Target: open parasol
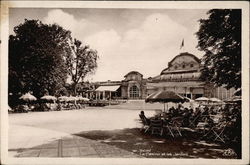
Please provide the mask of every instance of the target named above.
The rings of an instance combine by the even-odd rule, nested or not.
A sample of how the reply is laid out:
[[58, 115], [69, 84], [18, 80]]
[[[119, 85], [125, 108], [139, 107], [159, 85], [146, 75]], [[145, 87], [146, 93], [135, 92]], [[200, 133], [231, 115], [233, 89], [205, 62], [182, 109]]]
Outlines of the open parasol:
[[54, 101], [58, 99], [54, 96], [48, 95], [46, 95], [40, 98], [43, 100]]
[[68, 101], [68, 97], [66, 96], [61, 96], [57, 99], [62, 102], [67, 102]]
[[223, 101], [217, 98], [211, 98], [208, 100], [214, 103], [223, 103]]
[[241, 102], [242, 99], [241, 96], [234, 96], [226, 100], [225, 101], [225, 102], [229, 102], [230, 104], [230, 102], [234, 103]]
[[209, 101], [209, 98], [205, 97], [200, 97], [196, 99], [194, 100], [196, 101]]
[[221, 102], [223, 101], [217, 98], [210, 98], [209, 101], [214, 102]]
[[69, 96], [68, 99], [68, 101], [73, 101], [71, 102], [75, 101], [74, 102], [78, 100], [78, 98], [74, 96]]
[[81, 96], [80, 96], [76, 98], [79, 100], [82, 101], [89, 101], [89, 99]]
[[18, 98], [25, 101], [33, 101], [37, 100], [37, 98], [29, 93], [27, 93]]
[[145, 100], [145, 102], [160, 102], [164, 103], [164, 112], [165, 110], [165, 103], [172, 102], [176, 103], [180, 103], [180, 102], [182, 103], [186, 101], [189, 101], [180, 95], [172, 91], [158, 91], [156, 92], [155, 92], [148, 96]]

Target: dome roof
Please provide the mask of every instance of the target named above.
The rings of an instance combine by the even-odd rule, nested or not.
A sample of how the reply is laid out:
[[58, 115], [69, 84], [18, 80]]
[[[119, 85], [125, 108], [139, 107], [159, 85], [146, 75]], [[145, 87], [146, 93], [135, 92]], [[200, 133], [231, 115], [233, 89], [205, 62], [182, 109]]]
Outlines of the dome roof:
[[161, 74], [168, 74], [170, 72], [194, 72], [200, 69], [200, 66], [201, 60], [194, 55], [187, 52], [183, 52], [185, 53], [181, 53], [173, 58], [168, 64], [168, 67], [162, 70]]
[[132, 71], [128, 73], [123, 77], [126, 77], [131, 74], [137, 74], [141, 76], [144, 76], [142, 74], [137, 71]]

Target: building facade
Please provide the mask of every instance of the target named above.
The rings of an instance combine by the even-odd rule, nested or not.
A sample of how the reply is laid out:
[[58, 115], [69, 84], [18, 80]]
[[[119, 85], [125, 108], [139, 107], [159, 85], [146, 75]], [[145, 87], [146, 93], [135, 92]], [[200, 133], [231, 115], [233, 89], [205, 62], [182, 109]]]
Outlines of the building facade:
[[161, 74], [151, 79], [153, 80], [147, 82], [147, 93], [148, 95], [158, 90], [164, 90], [173, 91], [181, 95], [189, 98], [194, 99], [201, 97], [206, 97], [210, 98], [215, 97], [221, 99], [225, 99], [230, 97], [233, 95], [234, 89], [227, 90], [222, 87], [216, 87], [215, 84], [210, 83], [206, 83], [200, 79], [201, 73], [201, 68], [202, 68], [200, 59], [193, 55], [187, 52], [183, 52], [176, 56], [168, 63], [168, 67], [162, 70]]
[[176, 56], [169, 62], [167, 67], [158, 75], [152, 78], [145, 79], [142, 74], [136, 71], [132, 71], [124, 76], [124, 80], [118, 81], [112, 81], [98, 82], [94, 83], [95, 89], [88, 92], [88, 97], [99, 100], [114, 99], [145, 99], [147, 96], [156, 91], [161, 90], [173, 91], [183, 96], [193, 99], [200, 97], [206, 97], [210, 98], [215, 97], [221, 99], [221, 100], [226, 99], [232, 96], [235, 90], [233, 89], [227, 90], [222, 87], [217, 87], [213, 84], [206, 83], [200, 79], [201, 73], [201, 61], [194, 55], [187, 52], [183, 52]]
[[120, 81], [110, 81], [110, 80], [102, 82], [95, 82], [94, 85], [96, 87], [95, 90], [89, 90], [86, 95], [90, 98], [98, 100], [117, 99], [142, 99], [146, 98], [147, 94], [146, 92], [147, 92], [146, 87], [147, 79], [144, 79], [142, 74], [136, 71], [132, 71], [130, 72], [124, 76], [124, 80]]

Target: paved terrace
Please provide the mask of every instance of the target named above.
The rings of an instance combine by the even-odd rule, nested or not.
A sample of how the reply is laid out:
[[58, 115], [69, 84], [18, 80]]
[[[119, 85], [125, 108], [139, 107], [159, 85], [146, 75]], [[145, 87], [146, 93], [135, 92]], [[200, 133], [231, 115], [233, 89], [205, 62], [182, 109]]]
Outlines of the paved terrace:
[[[133, 152], [129, 152], [120, 148], [94, 140], [91, 140], [86, 138], [72, 135], [83, 131], [102, 130], [111, 130], [140, 127], [138, 120], [139, 110], [132, 110], [128, 111], [126, 110], [95, 108], [87, 108], [80, 110], [61, 111], [41, 112], [20, 113], [14, 114], [9, 114], [9, 142], [8, 146], [9, 150], [9, 156], [14, 157], [138, 157]], [[154, 111], [147, 111], [148, 116], [155, 113]]]
[[[140, 109], [141, 105], [137, 100], [132, 103], [123, 105], [116, 109], [107, 107], [103, 108], [93, 107], [89, 107], [85, 109], [77, 110], [61, 111], [39, 112], [9, 114], [9, 127], [8, 148], [10, 157], [94, 157], [98, 158], [103, 157], [120, 157], [134, 157], [145, 156], [140, 153], [140, 149], [151, 150], [150, 153], [168, 153], [172, 154], [184, 152], [185, 153], [182, 157], [195, 158], [193, 157], [212, 158], [224, 158], [223, 154], [225, 150], [229, 149], [227, 146], [204, 142], [181, 139], [176, 140], [163, 138], [155, 138], [151, 136], [141, 135], [138, 128], [140, 128], [139, 117], [140, 110], [146, 110], [145, 113], [148, 117], [156, 113], [157, 109], [163, 106], [162, 104], [146, 104], [145, 109]], [[133, 106], [137, 108], [132, 110]], [[127, 110], [125, 106], [129, 107]], [[174, 158], [171, 155], [169, 157]]]
[[128, 158], [139, 157], [139, 156], [131, 152], [106, 144], [98, 142], [97, 141], [75, 136], [70, 136], [72, 137], [63, 137], [48, 143], [40, 145], [31, 148], [12, 150], [9, 151], [17, 151], [17, 152], [14, 157], [75, 157], [96, 158], [103, 158], [107, 157], [112, 158], [112, 157], [121, 158]]

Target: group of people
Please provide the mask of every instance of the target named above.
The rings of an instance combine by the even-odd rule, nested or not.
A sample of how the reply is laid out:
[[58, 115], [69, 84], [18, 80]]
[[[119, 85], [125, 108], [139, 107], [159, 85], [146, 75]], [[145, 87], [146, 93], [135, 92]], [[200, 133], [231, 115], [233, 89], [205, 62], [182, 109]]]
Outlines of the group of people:
[[[230, 105], [230, 104], [222, 106], [206, 105], [201, 105], [193, 109], [192, 107], [186, 108], [184, 108], [181, 104], [177, 107], [172, 107], [167, 110], [167, 112], [163, 112], [155, 115], [155, 116], [151, 117], [155, 119], [163, 119], [164, 122], [170, 122], [177, 119], [178, 118], [181, 122], [181, 126], [186, 127], [196, 127], [200, 121], [201, 122], [206, 123], [207, 127], [212, 127], [216, 124], [220, 122], [236, 122], [238, 123], [241, 118], [241, 108], [239, 104]], [[144, 111], [141, 111], [140, 116], [140, 118], [145, 118], [145, 119], [149, 124], [151, 119], [152, 118], [147, 118], [144, 114]], [[215, 121], [214, 116], [217, 116], [216, 120], [220, 120], [219, 121]]]
[[58, 111], [63, 110], [80, 109], [85, 108], [85, 104], [78, 103], [74, 102], [75, 103], [67, 102], [68, 103], [64, 102], [57, 101], [52, 103], [44, 102], [26, 103], [20, 104], [16, 106], [13, 108], [13, 112], [21, 112], [38, 111]]
[[[241, 140], [241, 119], [242, 121], [241, 112], [241, 104], [227, 104], [225, 105], [213, 106], [203, 105], [199, 106], [194, 109], [190, 107], [191, 108], [185, 108], [180, 105], [177, 108], [173, 107], [169, 108], [166, 112], [159, 113], [152, 117], [146, 117], [143, 110], [139, 115], [144, 125], [146, 124], [150, 125], [153, 121], [158, 119], [162, 121], [162, 125], [166, 124], [167, 125], [172, 125], [175, 121], [179, 122], [179, 127], [185, 127], [190, 128], [194, 130], [198, 133], [202, 133], [204, 138], [204, 133], [206, 134], [210, 132], [214, 129], [219, 130], [223, 132], [223, 136], [225, 136], [225, 140], [230, 143], [239, 143]], [[219, 132], [217, 136], [222, 136]], [[209, 139], [209, 135], [205, 137]]]

